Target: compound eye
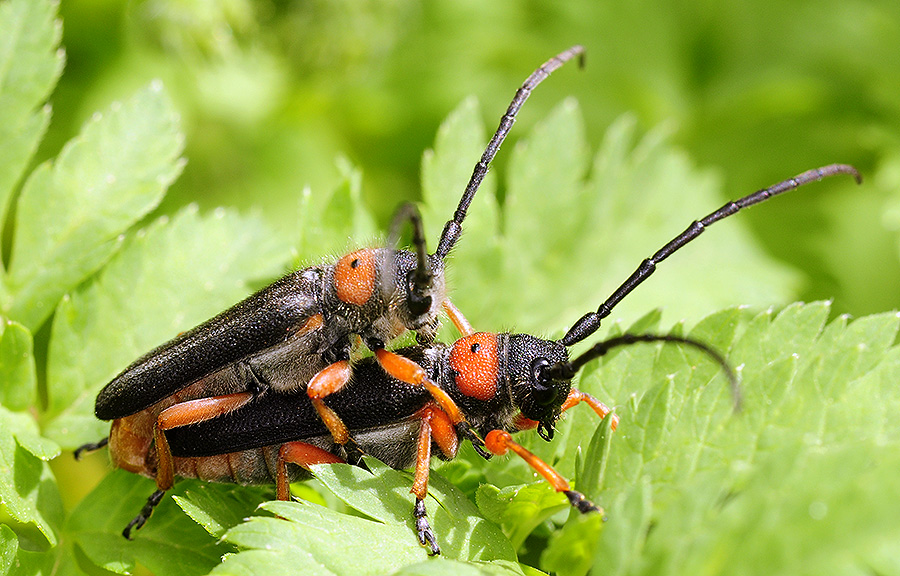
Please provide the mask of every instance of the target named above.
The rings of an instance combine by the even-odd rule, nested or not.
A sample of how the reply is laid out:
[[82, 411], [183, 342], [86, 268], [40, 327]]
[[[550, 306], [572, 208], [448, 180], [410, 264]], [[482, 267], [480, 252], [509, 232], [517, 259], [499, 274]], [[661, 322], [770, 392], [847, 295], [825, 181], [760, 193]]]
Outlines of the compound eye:
[[553, 381], [546, 378], [545, 374], [551, 363], [545, 358], [536, 358], [531, 365], [531, 384], [532, 388], [531, 393], [534, 402], [541, 406], [547, 406], [553, 403], [557, 397], [557, 390], [553, 385]]
[[415, 317], [419, 317], [424, 315], [430, 310], [433, 298], [429, 295], [424, 295], [416, 289], [415, 280], [416, 271], [412, 270], [407, 275], [407, 303], [410, 313]]

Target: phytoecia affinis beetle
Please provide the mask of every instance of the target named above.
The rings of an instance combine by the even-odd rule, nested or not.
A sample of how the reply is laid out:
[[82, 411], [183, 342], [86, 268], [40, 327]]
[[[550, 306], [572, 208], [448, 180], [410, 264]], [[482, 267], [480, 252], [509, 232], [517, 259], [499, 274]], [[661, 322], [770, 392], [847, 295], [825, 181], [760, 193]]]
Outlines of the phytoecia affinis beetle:
[[[528, 77], [516, 93], [476, 166], [452, 218], [446, 223], [434, 254], [428, 254], [419, 211], [411, 204], [401, 207], [393, 220], [388, 247], [361, 249], [346, 255], [332, 265], [313, 266], [289, 274], [217, 316], [162, 345], [136, 360], [103, 388], [96, 401], [95, 415], [108, 421], [134, 414], [168, 399], [214, 398], [202, 410], [170, 425], [179, 425], [218, 416], [271, 391], [305, 389], [336, 442], [345, 448], [341, 454], [353, 463], [362, 456], [340, 419], [323, 400], [343, 387], [351, 377], [350, 358], [354, 335], [376, 354], [383, 369], [390, 370], [398, 364], [384, 346], [407, 331], [415, 331], [420, 344], [433, 343], [442, 308], [462, 335], [474, 330], [446, 296], [444, 262], [460, 237], [466, 213], [490, 165], [531, 91], [563, 63], [583, 54], [583, 48], [576, 45], [546, 62]], [[414, 251], [398, 251], [393, 248], [401, 226], [408, 221], [412, 224]], [[481, 449], [481, 441], [462, 420], [453, 423]], [[100, 443], [83, 446], [75, 454], [104, 445]], [[404, 372], [392, 372], [393, 376], [403, 379]]]
[[[725, 371], [734, 389], [738, 386], [733, 373], [722, 356], [697, 340], [672, 335], [623, 335], [598, 343], [570, 362], [566, 347], [558, 342], [521, 334], [479, 332], [466, 336], [449, 346], [440, 343], [397, 350], [397, 357], [424, 369], [432, 386], [484, 437], [486, 449], [499, 456], [511, 451], [521, 457], [556, 490], [564, 493], [579, 512], [603, 512], [549, 465], [512, 439], [511, 433], [536, 428], [541, 436], [550, 441], [560, 414], [584, 401], [602, 418], [610, 415], [613, 430], [618, 418], [598, 399], [572, 388], [572, 378], [584, 364], [618, 346], [660, 341], [687, 344], [708, 353]], [[340, 450], [306, 394], [274, 391], [219, 417], [168, 429], [162, 435], [173, 460], [163, 464], [155, 422], [178, 416], [180, 410], [195, 411], [212, 399], [191, 400], [159, 412], [158, 407], [114, 421], [109, 437], [112, 461], [127, 470], [159, 479], [158, 469], [170, 464], [176, 476], [246, 484], [275, 483], [278, 499], [290, 499], [289, 482], [311, 477], [307, 469], [314, 464], [342, 462]], [[376, 358], [370, 356], [354, 364], [349, 385], [328, 398], [329, 407], [340, 415], [362, 450], [396, 469], [415, 467], [413, 516], [419, 541], [434, 554], [440, 553], [437, 537], [427, 519], [425, 505], [432, 453], [445, 460], [454, 458], [463, 439], [450, 415], [426, 388], [397, 380], [381, 369]], [[143, 524], [166, 491], [161, 486], [152, 494], [139, 516], [126, 527], [126, 534]]]
[[[452, 459], [464, 435], [455, 422], [466, 421], [485, 441], [486, 449], [496, 455], [511, 450], [522, 457], [583, 512], [597, 509], [584, 496], [571, 490], [564, 478], [512, 439], [511, 433], [535, 427], [544, 439], [551, 440], [560, 413], [584, 401], [599, 415], [606, 416], [610, 410], [597, 400], [572, 388], [571, 381], [581, 367], [616, 346], [655, 341], [679, 342], [705, 350], [731, 375], [723, 357], [700, 342], [668, 335], [625, 335], [601, 342], [571, 361], [567, 349], [591, 336], [619, 302], [652, 274], [658, 264], [700, 234], [706, 227], [744, 208], [821, 178], [846, 173], [859, 180], [859, 174], [852, 166], [835, 164], [812, 170], [727, 204], [688, 227], [649, 258], [595, 311], [582, 316], [561, 339], [554, 341], [523, 334], [470, 333], [451, 346], [437, 344], [403, 350], [398, 354], [363, 361], [351, 370], [350, 385], [329, 396], [324, 402], [341, 420], [362, 451], [375, 455], [396, 468], [415, 464], [414, 512], [419, 540], [436, 552], [440, 549], [426, 518], [424, 505], [431, 452]], [[202, 398], [182, 403], [174, 396], [144, 412], [114, 421], [110, 437], [112, 460], [121, 467], [156, 478], [158, 488], [140, 514], [125, 530], [141, 526], [177, 476], [250, 483], [276, 480], [279, 498], [288, 498], [287, 481], [302, 476], [302, 466], [345, 459], [343, 449], [323, 423], [308, 395], [296, 391], [274, 391], [223, 414], [217, 407], [222, 398]], [[206, 414], [211, 408], [218, 418], [195, 418], [194, 414]], [[732, 376], [735, 401], [740, 397]]]

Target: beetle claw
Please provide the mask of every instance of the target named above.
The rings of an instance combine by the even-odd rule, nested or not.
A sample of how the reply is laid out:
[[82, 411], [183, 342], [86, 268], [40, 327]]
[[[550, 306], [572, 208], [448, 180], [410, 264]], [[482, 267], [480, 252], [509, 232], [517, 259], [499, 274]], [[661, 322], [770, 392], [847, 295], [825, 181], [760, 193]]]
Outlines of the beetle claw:
[[430, 547], [429, 555], [440, 555], [441, 551], [437, 541], [436, 536], [427, 519], [425, 506], [423, 500], [417, 499], [414, 509], [414, 516], [416, 520], [416, 527], [418, 539], [421, 545]]
[[468, 439], [477, 453], [486, 460], [490, 460], [494, 455], [484, 448], [484, 441], [471, 427], [467, 422], [463, 421], [456, 425], [457, 433], [464, 438]]
[[582, 513], [597, 512], [603, 516], [603, 520], [606, 521], [606, 515], [602, 508], [599, 507], [585, 497], [582, 493], [572, 490], [563, 491], [572, 505]]
[[370, 471], [362, 458], [365, 454], [359, 446], [353, 439], [349, 439], [347, 443], [342, 446], [347, 463], [361, 468], [367, 471]]
[[146, 522], [155, 508], [160, 502], [165, 493], [164, 490], [158, 489], [150, 496], [141, 511], [136, 517], [132, 519], [121, 534], [128, 540], [132, 540], [131, 533], [132, 530], [139, 530]]

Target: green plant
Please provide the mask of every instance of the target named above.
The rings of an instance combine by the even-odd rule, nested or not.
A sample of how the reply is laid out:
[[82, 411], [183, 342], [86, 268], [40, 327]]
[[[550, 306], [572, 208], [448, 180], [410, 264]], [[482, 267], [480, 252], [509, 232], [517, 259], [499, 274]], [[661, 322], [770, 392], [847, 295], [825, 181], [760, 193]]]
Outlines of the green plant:
[[[182, 482], [130, 543], [119, 532], [152, 492], [152, 480], [114, 471], [71, 510], [65, 510], [50, 460], [109, 431], [91, 415], [96, 391], [134, 357], [239, 299], [300, 260], [307, 262], [373, 239], [378, 230], [360, 201], [361, 174], [342, 161], [343, 184], [329, 194], [304, 190], [297, 205], [297, 238], [277, 240], [261, 219], [222, 209], [206, 215], [189, 206], [171, 217], [148, 217], [182, 167], [178, 118], [158, 82], [94, 117], [57, 157], [29, 172], [18, 194], [0, 292], [4, 320], [0, 352], [0, 490], [6, 517], [0, 529], [0, 568], [15, 574], [129, 572], [139, 563], [156, 574], [337, 573], [459, 574], [582, 573], [811, 573], [896, 572], [899, 496], [894, 477], [900, 455], [900, 429], [893, 422], [900, 403], [896, 314], [829, 321], [829, 304], [790, 305], [779, 312], [730, 307], [707, 316], [689, 330], [649, 310], [664, 304], [667, 317], [698, 317], [733, 303], [785, 302], [793, 295], [796, 277], [761, 254], [736, 216], [668, 262], [616, 312], [631, 320], [630, 331], [683, 331], [724, 351], [740, 368], [745, 408], [735, 415], [725, 379], [705, 356], [674, 346], [636, 346], [618, 351], [583, 373], [578, 386], [616, 406], [622, 422], [615, 435], [586, 408], [568, 413], [553, 444], [523, 433], [522, 442], [549, 461], [607, 510], [609, 520], [571, 514], [563, 498], [538, 481], [524, 463], [508, 458], [484, 462], [471, 452], [435, 468], [429, 506], [446, 558], [429, 560], [410, 529], [409, 475], [372, 464], [374, 475], [342, 466], [317, 469], [318, 482], [294, 488], [309, 502], [272, 503], [272, 489]], [[639, 139], [628, 117], [610, 127], [600, 151], [591, 158], [577, 104], [566, 100], [516, 148], [509, 147], [508, 185], [501, 204], [490, 177], [471, 208], [465, 235], [452, 256], [453, 299], [479, 328], [555, 333], [599, 302], [645, 256], [695, 217], [718, 205], [716, 181], [668, 143], [662, 130]], [[60, 72], [59, 35], [52, 3], [12, 0], [0, 4], [0, 205], [7, 207], [50, 118], [44, 104]], [[423, 214], [432, 239], [453, 208], [485, 140], [478, 107], [468, 99], [445, 121], [422, 165]], [[33, 347], [33, 332], [47, 340]]]

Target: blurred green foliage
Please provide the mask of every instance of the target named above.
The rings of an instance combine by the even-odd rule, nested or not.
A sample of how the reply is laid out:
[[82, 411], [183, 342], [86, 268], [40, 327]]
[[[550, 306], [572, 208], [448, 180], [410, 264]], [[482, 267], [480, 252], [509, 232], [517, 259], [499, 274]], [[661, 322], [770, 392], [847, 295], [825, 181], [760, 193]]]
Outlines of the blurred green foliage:
[[[610, 123], [625, 112], [635, 114], [640, 132], [665, 124], [696, 164], [712, 170], [723, 183], [722, 200], [739, 196], [812, 167], [833, 162], [855, 163], [865, 174], [868, 186], [847, 195], [826, 189], [753, 211], [746, 217], [766, 251], [805, 271], [802, 299], [835, 298], [835, 311], [862, 314], [900, 306], [896, 233], [900, 217], [879, 218], [887, 202], [898, 202], [900, 146], [900, 4], [892, 0], [844, 0], [769, 2], [688, 2], [633, 0], [400, 2], [396, 0], [341, 1], [68, 0], [60, 5], [68, 64], [55, 96], [54, 121], [41, 152], [52, 156], [94, 111], [159, 77], [171, 91], [187, 134], [187, 167], [162, 206], [170, 212], [182, 205], [258, 207], [287, 234], [296, 226], [296, 213], [285, 209], [308, 183], [314, 191], [331, 189], [341, 177], [333, 159], [344, 154], [363, 171], [363, 198], [383, 225], [400, 200], [419, 198], [418, 169], [421, 151], [429, 145], [441, 119], [466, 96], [475, 94], [483, 104], [482, 117], [492, 127], [523, 78], [550, 55], [578, 42], [588, 49], [587, 67], [582, 71], [562, 71], [530, 100], [510, 138], [514, 141], [564, 96], [577, 96], [584, 110], [588, 143], [595, 149]], [[503, 174], [508, 155], [499, 155], [496, 170]], [[605, 246], [586, 246], [585, 251], [600, 253]]]
[[[843, 520], [870, 527], [850, 545], [878, 571], [896, 561], [889, 545], [896, 529], [890, 465], [865, 469], [859, 480], [838, 474], [845, 463], [895, 462], [896, 316], [884, 313], [850, 325], [834, 312], [869, 313], [898, 307], [900, 204], [900, 7], [894, 1], [745, 4], [626, 2], [250, 2], [243, 0], [68, 0], [60, 5], [63, 56], [49, 3], [0, 2], [0, 47], [0, 214], [5, 214], [0, 291], [0, 491], [7, 515], [0, 529], [0, 573], [14, 565], [17, 573], [129, 571], [136, 561], [159, 573], [203, 573], [217, 564], [223, 552], [244, 551], [216, 570], [232, 574], [284, 560], [265, 552], [270, 537], [303, 547], [280, 520], [240, 523], [269, 492], [187, 482], [166, 499], [133, 547], [118, 536], [153, 484], [125, 473], [112, 474], [94, 492], [86, 470], [106, 468], [102, 457], [75, 467], [57, 454], [105, 433], [107, 425], [92, 418], [93, 397], [104, 382], [140, 353], [217, 312], [299, 261], [306, 264], [376, 239], [400, 200], [420, 199], [432, 246], [497, 119], [523, 78], [548, 57], [575, 42], [588, 48], [587, 68], [559, 70], [533, 94], [476, 200], [449, 272], [455, 301], [478, 328], [556, 333], [610, 292], [647, 255], [687, 224], [725, 201], [812, 167], [836, 161], [856, 163], [868, 181], [860, 188], [836, 177], [734, 218], [672, 260], [615, 312], [631, 321], [655, 307], [634, 329], [656, 329], [733, 304], [780, 305], [795, 299], [835, 298], [834, 305], [791, 306], [780, 315], [731, 308], [706, 319], [694, 331], [743, 363], [751, 415], [735, 425], [718, 371], [675, 348], [640, 348], [588, 369], [580, 385], [618, 406], [624, 427], [612, 438], [591, 412], [574, 410], [553, 445], [522, 440], [612, 509], [617, 524], [558, 517], [565, 504], [543, 484], [523, 486], [533, 473], [516, 459], [483, 464], [469, 453], [440, 469], [460, 490], [436, 476], [432, 495], [448, 501], [435, 521], [459, 525], [448, 545], [460, 559], [493, 561], [465, 568], [490, 573], [531, 573], [530, 565], [576, 574], [588, 569], [654, 573], [687, 563], [697, 571], [719, 571], [722, 557], [765, 571], [745, 549], [745, 530], [774, 571], [799, 568], [796, 549], [770, 554], [788, 541], [821, 566], [857, 569], [837, 552]], [[405, 526], [395, 524], [408, 510], [397, 504], [372, 545], [396, 546], [414, 560], [423, 554]], [[354, 482], [330, 482], [315, 498], [333, 504], [339, 499], [379, 520], [379, 501], [361, 501]], [[303, 526], [354, 526], [353, 520], [279, 504], [269, 508]], [[511, 549], [477, 514], [496, 520], [524, 564], [511, 563]], [[405, 493], [407, 485], [387, 470], [375, 481]], [[788, 490], [773, 492], [770, 480], [784, 470]], [[781, 541], [780, 522], [805, 537]], [[346, 560], [339, 538], [328, 560]], [[422, 571], [450, 570], [432, 561]]]

